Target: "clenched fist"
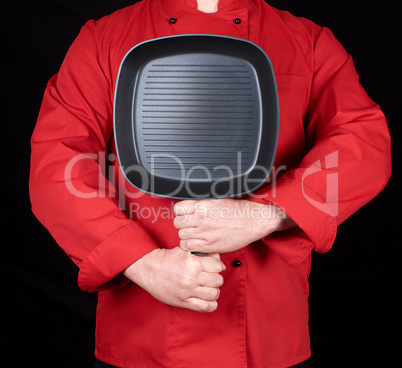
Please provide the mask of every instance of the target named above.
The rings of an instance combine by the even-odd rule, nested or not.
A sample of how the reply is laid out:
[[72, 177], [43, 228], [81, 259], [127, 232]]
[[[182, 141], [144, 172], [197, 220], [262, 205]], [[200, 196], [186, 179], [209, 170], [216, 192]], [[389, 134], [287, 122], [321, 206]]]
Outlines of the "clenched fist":
[[217, 302], [220, 292], [220, 288], [223, 284], [223, 278], [219, 273], [226, 269], [225, 265], [221, 262], [218, 254], [212, 254], [208, 257], [198, 257], [178, 247], [171, 249], [157, 249], [145, 255], [125, 270], [123, 274], [129, 279], [147, 291], [154, 297], [163, 303], [177, 307], [189, 309], [200, 312], [212, 312], [217, 309]]

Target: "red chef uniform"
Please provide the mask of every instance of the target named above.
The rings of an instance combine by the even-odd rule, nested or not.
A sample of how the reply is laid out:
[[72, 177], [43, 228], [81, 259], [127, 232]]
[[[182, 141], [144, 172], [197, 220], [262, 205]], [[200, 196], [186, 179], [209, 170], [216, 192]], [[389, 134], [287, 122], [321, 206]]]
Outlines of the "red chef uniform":
[[[236, 367], [269, 368], [289, 367], [310, 357], [308, 319], [308, 280], [311, 251], [325, 252], [329, 250], [335, 239], [337, 225], [369, 201], [383, 189], [390, 175], [390, 140], [385, 118], [377, 105], [369, 99], [360, 84], [351, 59], [329, 30], [271, 7], [262, 0], [220, 0], [217, 13], [207, 14], [196, 11], [196, 0], [145, 0], [84, 26], [69, 51], [58, 74], [49, 81], [32, 141], [32, 163], [30, 186], [33, 211], [63, 249], [79, 267], [79, 285], [84, 290], [99, 291], [96, 336], [96, 355], [99, 360], [121, 367], [151, 368], [232, 368]], [[136, 44], [152, 38], [185, 33], [219, 34], [250, 40], [264, 49], [272, 61], [278, 85], [280, 112], [280, 133], [274, 171], [277, 181], [259, 190], [259, 202], [275, 204], [286, 212], [299, 228], [277, 233], [238, 251], [220, 255], [226, 267], [218, 308], [215, 312], [204, 314], [165, 305], [122, 276], [122, 271], [145, 254], [159, 247], [170, 248], [178, 246], [179, 240], [171, 213], [173, 200], [138, 193], [121, 179], [113, 143], [113, 98], [120, 64], [125, 54]]]

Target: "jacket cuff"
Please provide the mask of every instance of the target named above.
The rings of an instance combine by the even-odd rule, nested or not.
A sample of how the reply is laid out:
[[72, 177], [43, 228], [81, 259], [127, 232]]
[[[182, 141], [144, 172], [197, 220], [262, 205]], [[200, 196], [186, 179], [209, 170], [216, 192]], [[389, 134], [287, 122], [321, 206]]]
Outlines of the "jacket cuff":
[[80, 265], [80, 269], [78, 277], [78, 285], [82, 290], [92, 292], [110, 289], [120, 288], [131, 282], [121, 273], [133, 263], [151, 251], [160, 248], [146, 230], [137, 223], [133, 221], [125, 226], [107, 238], [92, 251], [83, 261]]
[[269, 186], [264, 188], [253, 194], [247, 199], [255, 202], [265, 204], [273, 204], [278, 207], [298, 225], [298, 228], [277, 232], [270, 235], [262, 239], [262, 240], [270, 249], [276, 253], [290, 266], [295, 266], [299, 264], [308, 256], [312, 249], [320, 253], [326, 252], [331, 248], [336, 236], [337, 226], [336, 220], [330, 209], [319, 197], [313, 190], [300, 182], [296, 180], [282, 177], [276, 182]]

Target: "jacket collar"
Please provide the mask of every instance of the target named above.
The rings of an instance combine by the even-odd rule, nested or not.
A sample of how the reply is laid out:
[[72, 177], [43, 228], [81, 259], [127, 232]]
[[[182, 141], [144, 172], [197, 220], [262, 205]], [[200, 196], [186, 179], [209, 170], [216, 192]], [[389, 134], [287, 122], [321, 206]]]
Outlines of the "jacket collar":
[[[218, 11], [235, 10], [241, 9], [247, 7], [247, 3], [251, 0], [219, 0], [218, 7]], [[193, 9], [197, 9], [197, 0], [162, 0], [168, 7], [176, 5], [179, 3], [187, 6]], [[231, 9], [226, 9], [226, 8], [230, 8]]]

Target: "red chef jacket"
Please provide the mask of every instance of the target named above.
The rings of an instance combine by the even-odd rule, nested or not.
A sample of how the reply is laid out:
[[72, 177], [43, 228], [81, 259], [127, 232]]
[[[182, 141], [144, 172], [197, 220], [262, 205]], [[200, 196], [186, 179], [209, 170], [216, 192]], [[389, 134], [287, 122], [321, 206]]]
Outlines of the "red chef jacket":
[[[102, 361], [121, 367], [184, 368], [287, 367], [305, 360], [310, 356], [308, 320], [308, 281], [311, 251], [326, 252], [334, 242], [337, 225], [370, 200], [383, 189], [390, 175], [390, 139], [385, 119], [379, 108], [362, 89], [351, 58], [328, 29], [269, 6], [262, 0], [220, 0], [217, 13], [206, 14], [196, 11], [196, 0], [146, 0], [95, 21], [88, 21], [68, 52], [59, 72], [49, 81], [32, 141], [32, 158], [30, 188], [33, 211], [63, 249], [80, 268], [78, 282], [82, 290], [99, 291], [96, 334], [96, 356]], [[120, 63], [131, 48], [144, 40], [183, 33], [202, 33], [225, 35], [250, 40], [264, 49], [272, 61], [279, 91], [280, 129], [273, 178], [250, 199], [263, 203], [273, 203], [284, 210], [297, 224], [299, 228], [274, 234], [235, 252], [220, 255], [227, 268], [222, 274], [225, 282], [221, 289], [218, 308], [214, 313], [204, 314], [165, 305], [122, 276], [122, 271], [145, 254], [159, 247], [171, 248], [179, 245], [177, 230], [173, 226], [172, 199], [154, 197], [137, 192], [125, 182], [117, 163], [113, 141], [113, 99]]]

